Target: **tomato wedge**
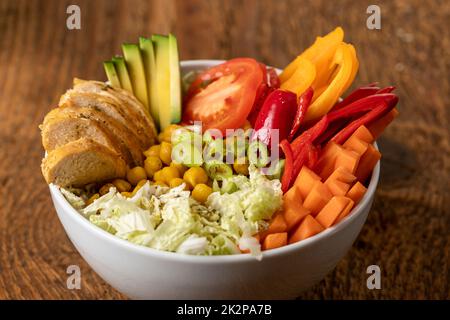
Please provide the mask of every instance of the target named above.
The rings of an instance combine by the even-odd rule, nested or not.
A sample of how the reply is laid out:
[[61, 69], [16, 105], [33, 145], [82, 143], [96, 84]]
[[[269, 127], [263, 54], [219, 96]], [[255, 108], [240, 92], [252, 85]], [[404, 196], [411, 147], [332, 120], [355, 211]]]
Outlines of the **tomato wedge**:
[[191, 85], [187, 94], [187, 100], [184, 109], [183, 118], [183, 122], [190, 123], [194, 121], [202, 121], [203, 130], [212, 129], [219, 129], [224, 135], [226, 129], [236, 129], [242, 127], [246, 120], [253, 106], [258, 89], [264, 80], [264, 75], [259, 63], [255, 60], [250, 58], [236, 58], [219, 65], [213, 67], [205, 71], [198, 76]]

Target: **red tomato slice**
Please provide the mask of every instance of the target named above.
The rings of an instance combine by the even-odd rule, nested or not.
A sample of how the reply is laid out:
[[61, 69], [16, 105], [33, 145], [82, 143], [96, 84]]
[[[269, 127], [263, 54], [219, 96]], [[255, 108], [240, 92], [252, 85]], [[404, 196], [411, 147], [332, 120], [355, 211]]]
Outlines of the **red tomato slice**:
[[249, 58], [236, 58], [211, 68], [199, 75], [189, 88], [183, 115], [183, 121], [190, 123], [194, 121], [201, 121], [203, 126], [203, 130], [212, 129], [217, 129], [225, 133], [225, 129], [236, 129], [242, 127], [246, 119], [252, 108], [259, 87], [264, 80], [262, 70], [259, 64], [256, 60]]

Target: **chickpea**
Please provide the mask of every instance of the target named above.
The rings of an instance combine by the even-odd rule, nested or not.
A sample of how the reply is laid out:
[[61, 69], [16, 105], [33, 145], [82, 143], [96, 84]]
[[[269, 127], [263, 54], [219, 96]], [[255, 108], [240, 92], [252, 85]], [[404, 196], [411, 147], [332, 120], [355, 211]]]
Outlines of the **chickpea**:
[[164, 167], [161, 171], [162, 178], [161, 180], [165, 182], [167, 185], [172, 179], [176, 178], [180, 178], [180, 175], [177, 169], [173, 167]]
[[248, 163], [247, 159], [236, 159], [233, 165], [233, 168], [237, 174], [248, 175], [249, 175], [248, 167]]
[[187, 167], [180, 163], [177, 163], [172, 161], [170, 164], [170, 167], [174, 167], [175, 168], [179, 171], [181, 177], [182, 176], [183, 176], [187, 169]]
[[144, 151], [144, 155], [147, 157], [154, 156], [159, 157], [160, 151], [160, 147], [162, 147], [158, 144], [159, 145], [154, 145], [149, 148], [148, 150]]
[[169, 186], [170, 188], [174, 188], [179, 186], [184, 183], [184, 180], [180, 178], [174, 178], [169, 181]]
[[111, 187], [115, 187], [116, 186], [111, 183], [108, 183], [104, 185], [99, 189], [99, 194], [102, 196], [108, 193]]
[[242, 128], [244, 131], [245, 131], [252, 128], [252, 127], [251, 123], [247, 120], [246, 120]]
[[169, 142], [170, 144], [171, 140], [171, 136], [168, 135], [164, 132], [160, 132], [162, 133], [159, 133], [157, 138], [160, 143], [165, 142]]
[[212, 188], [202, 183], [200, 183], [195, 186], [193, 191], [192, 192], [192, 197], [197, 201], [201, 203], [205, 203], [208, 197], [212, 192]]
[[163, 179], [162, 170], [159, 170], [155, 172], [153, 176], [153, 180], [156, 181], [163, 181]]
[[176, 124], [171, 124], [163, 130], [163, 132], [165, 139], [167, 136], [169, 140], [168, 142], [172, 141], [171, 140], [172, 135], [174, 132], [176, 130], [180, 128], [181, 128], [181, 126]]
[[198, 184], [203, 184], [207, 183], [208, 179], [208, 176], [203, 168], [199, 167], [193, 167], [189, 169], [184, 173], [183, 178], [190, 186], [194, 187]]
[[152, 184], [164, 187], [168, 187], [166, 183], [162, 181], [158, 181], [160, 180], [156, 181]]
[[97, 193], [93, 195], [86, 201], [86, 205], [90, 205], [91, 204], [100, 197], [99, 193]]
[[121, 179], [116, 179], [112, 181], [112, 184], [116, 187], [119, 192], [126, 192], [131, 190], [131, 185], [128, 181]]
[[169, 165], [171, 161], [172, 146], [170, 143], [166, 142], [162, 142], [161, 145], [160, 151], [160, 155], [159, 156], [163, 163], [167, 165]]
[[144, 167], [148, 177], [153, 177], [154, 173], [162, 168], [162, 163], [158, 156], [150, 156], [146, 158], [144, 162]]
[[133, 193], [131, 192], [121, 192], [121, 195], [127, 198], [129, 198], [133, 196]]
[[136, 185], [132, 193], [133, 196], [140, 188], [146, 184], [148, 180], [147, 179], [143, 179], [139, 181]]
[[144, 168], [139, 166], [137, 166], [127, 171], [127, 180], [133, 185], [135, 185], [140, 181], [147, 178], [146, 172]]

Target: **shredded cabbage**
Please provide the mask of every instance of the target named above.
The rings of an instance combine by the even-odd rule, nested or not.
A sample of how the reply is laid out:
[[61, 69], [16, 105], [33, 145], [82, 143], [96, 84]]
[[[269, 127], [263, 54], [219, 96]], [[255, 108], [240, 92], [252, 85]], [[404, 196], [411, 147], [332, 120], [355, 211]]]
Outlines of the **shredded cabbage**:
[[155, 249], [194, 255], [218, 255], [237, 254], [243, 251], [248, 251], [259, 259], [261, 255], [260, 243], [253, 236], [267, 226], [267, 222], [282, 205], [282, 194], [280, 180], [268, 180], [258, 169], [250, 166], [250, 177], [240, 176], [232, 176], [230, 182], [236, 184], [236, 190], [232, 193], [212, 192], [204, 206], [190, 197], [190, 192], [184, 190], [184, 184], [172, 189], [147, 183], [142, 187], [130, 198], [124, 197], [113, 187], [104, 195], [85, 207], [84, 200], [67, 190], [60, 188], [64, 195], [78, 211], [94, 224], [112, 234], [136, 244], [147, 246]]

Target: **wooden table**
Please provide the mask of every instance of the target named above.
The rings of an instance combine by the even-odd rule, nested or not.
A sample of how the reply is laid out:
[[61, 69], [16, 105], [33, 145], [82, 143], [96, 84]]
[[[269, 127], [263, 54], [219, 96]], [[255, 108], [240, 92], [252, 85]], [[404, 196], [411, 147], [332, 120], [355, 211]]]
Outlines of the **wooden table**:
[[[119, 52], [121, 43], [137, 41], [138, 36], [172, 32], [178, 36], [182, 59], [216, 58], [223, 59], [240, 56], [251, 56], [271, 65], [282, 67], [320, 35], [341, 24], [346, 32], [346, 40], [355, 44], [361, 63], [356, 85], [379, 81], [381, 85], [395, 84], [400, 98], [400, 116], [379, 141], [383, 154], [381, 179], [373, 209], [358, 239], [349, 253], [325, 279], [300, 297], [333, 299], [352, 298], [449, 298], [450, 207], [449, 198], [450, 147], [449, 140], [449, 33], [450, 7], [448, 1], [377, 1], [381, 8], [382, 30], [367, 30], [366, 25], [366, 9], [370, 1], [216, 1], [48, 1], [2, 0], [0, 4], [0, 193], [0, 298], [15, 299], [114, 299], [125, 298], [99, 278], [81, 258], [66, 236], [58, 220], [39, 167], [43, 153], [38, 126], [65, 90], [71, 87], [72, 78], [105, 79], [101, 62]], [[373, 264], [380, 265], [382, 273], [382, 290], [368, 290], [366, 286], [366, 267]], [[82, 273], [82, 289], [69, 291], [66, 286], [66, 267], [73, 264], [79, 265]], [[74, 2], [81, 7], [81, 30], [66, 29], [66, 7]]]

